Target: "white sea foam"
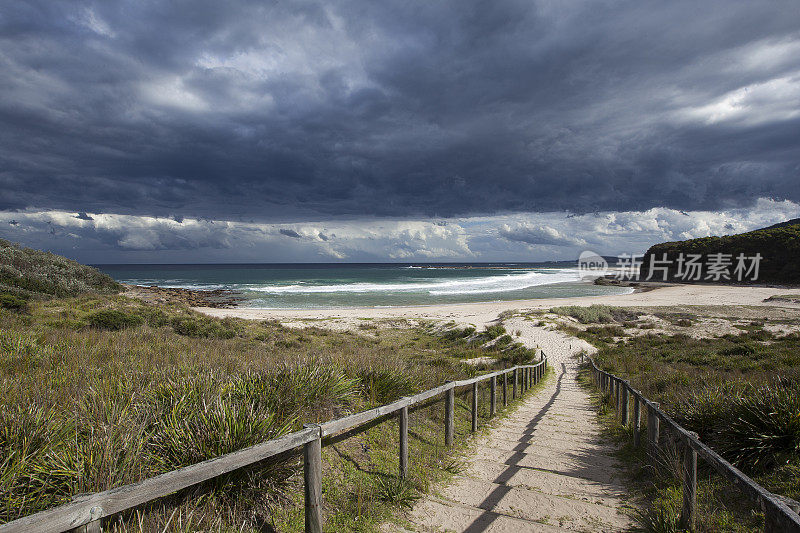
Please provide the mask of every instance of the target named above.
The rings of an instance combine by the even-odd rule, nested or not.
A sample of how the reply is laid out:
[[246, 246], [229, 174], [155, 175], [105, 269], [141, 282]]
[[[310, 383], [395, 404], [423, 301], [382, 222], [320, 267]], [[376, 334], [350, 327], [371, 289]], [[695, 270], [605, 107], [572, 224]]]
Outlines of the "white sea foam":
[[352, 293], [378, 293], [407, 292], [427, 293], [431, 295], [448, 295], [494, 293], [515, 291], [535, 286], [568, 282], [579, 281], [577, 269], [559, 269], [530, 271], [473, 278], [447, 279], [429, 279], [403, 283], [392, 282], [388, 283], [352, 283], [319, 285], [297, 284], [272, 286], [254, 285], [242, 286], [243, 289], [270, 294]]

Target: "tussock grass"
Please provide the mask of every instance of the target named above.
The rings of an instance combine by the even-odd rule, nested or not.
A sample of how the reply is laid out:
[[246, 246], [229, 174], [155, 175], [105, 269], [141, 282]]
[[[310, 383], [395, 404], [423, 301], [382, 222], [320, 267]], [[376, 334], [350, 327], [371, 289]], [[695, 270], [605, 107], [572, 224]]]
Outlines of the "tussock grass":
[[[429, 329], [385, 329], [379, 337], [309, 328], [294, 331], [274, 322], [211, 319], [178, 306], [156, 308], [121, 296], [105, 296], [94, 293], [66, 299], [30, 300], [25, 311], [0, 309], [0, 523], [69, 501], [74, 494], [107, 490], [268, 440], [300, 428], [302, 424], [322, 421], [383, 404], [454, 379], [475, 375], [478, 371], [461, 360], [482, 349], [468, 345], [463, 334], [449, 338]], [[412, 413], [410, 481], [402, 486], [390, 483], [382, 489], [375, 479], [397, 474], [397, 428], [391, 421], [337, 445], [342, 457], [326, 447], [326, 497], [331, 523], [342, 531], [365, 527], [387, 518], [394, 507], [404, 505], [445, 472], [452, 451], [444, 447], [442, 406], [437, 405]], [[268, 525], [282, 531], [302, 530], [302, 494], [297, 457], [290, 455], [229, 474], [119, 517], [105, 525], [113, 531], [141, 530], [216, 530], [261, 531]], [[457, 428], [460, 439], [468, 434], [469, 416], [462, 416]], [[468, 404], [459, 398], [457, 408], [466, 412]]]
[[563, 306], [551, 308], [550, 312], [564, 316], [568, 316], [574, 318], [583, 324], [598, 323], [611, 323], [617, 321], [634, 320], [638, 318], [638, 314], [632, 311], [622, 308], [606, 306], [606, 305], [593, 304], [589, 306]]
[[[795, 467], [800, 459], [800, 338], [797, 334], [779, 335], [762, 328], [765, 322], [759, 321], [740, 328], [742, 333], [713, 338], [698, 339], [681, 334], [650, 334], [629, 338], [619, 343], [609, 338], [604, 328], [590, 328], [578, 334], [601, 348], [594, 359], [606, 370], [626, 378], [649, 399], [660, 403], [661, 407], [686, 429], [697, 432], [702, 440], [769, 490], [796, 500], [800, 498], [800, 469]], [[702, 477], [697, 498], [701, 501], [700, 530], [717, 531], [757, 531], [762, 519], [740, 492], [701, 465]], [[654, 471], [650, 468], [648, 478], [653, 485], [646, 492], [652, 506], [641, 518], [645, 531], [668, 531], [673, 517], [672, 508], [680, 499], [680, 491], [673, 496], [674, 482], [653, 478]], [[674, 321], [691, 320], [685, 316], [676, 316]]]

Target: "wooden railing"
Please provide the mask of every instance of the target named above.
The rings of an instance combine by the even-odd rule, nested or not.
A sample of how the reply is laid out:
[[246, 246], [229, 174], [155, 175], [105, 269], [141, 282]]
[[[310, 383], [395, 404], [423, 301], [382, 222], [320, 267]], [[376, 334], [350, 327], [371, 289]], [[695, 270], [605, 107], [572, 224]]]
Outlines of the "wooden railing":
[[[681, 527], [690, 530], [695, 529], [696, 511], [697, 461], [699, 456], [720, 474], [730, 481], [763, 510], [765, 518], [765, 533], [785, 532], [800, 533], [800, 516], [778, 497], [759, 485], [698, 439], [698, 435], [685, 429], [660, 409], [658, 404], [647, 399], [627, 381], [600, 369], [591, 357], [583, 356], [589, 365], [594, 384], [604, 393], [609, 393], [621, 423], [633, 430], [634, 447], [641, 446], [642, 406], [647, 410], [647, 440], [648, 454], [654, 461], [659, 455], [660, 447], [667, 437], [680, 446], [683, 458], [682, 481], [683, 500], [680, 521]], [[634, 406], [630, 410], [631, 399]]]
[[[399, 420], [399, 477], [405, 478], [408, 466], [408, 409], [441, 394], [445, 394], [445, 444], [452, 447], [454, 436], [454, 422], [455, 388], [472, 386], [471, 419], [472, 432], [477, 430], [478, 412], [478, 384], [488, 380], [490, 388], [490, 417], [497, 411], [497, 380], [502, 377], [502, 401], [504, 405], [541, 380], [547, 368], [547, 358], [543, 353], [539, 363], [532, 365], [521, 365], [469, 379], [450, 382], [430, 390], [369, 410], [320, 424], [305, 425], [302, 430], [244, 449], [135, 483], [106, 491], [77, 497], [69, 503], [0, 525], [0, 533], [20, 532], [31, 533], [60, 533], [66, 531], [85, 533], [100, 533], [102, 519], [133, 508], [274, 456], [303, 447], [304, 461], [305, 525], [306, 532], [318, 533], [322, 531], [321, 452], [323, 445], [331, 444], [366, 430], [391, 415], [397, 415]], [[511, 392], [509, 396], [509, 375]]]

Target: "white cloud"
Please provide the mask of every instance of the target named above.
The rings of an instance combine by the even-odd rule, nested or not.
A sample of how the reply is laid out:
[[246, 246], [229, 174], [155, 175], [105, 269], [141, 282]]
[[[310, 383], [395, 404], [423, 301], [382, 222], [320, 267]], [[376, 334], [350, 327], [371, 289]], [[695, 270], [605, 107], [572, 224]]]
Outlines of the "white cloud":
[[686, 110], [684, 115], [691, 119], [698, 119], [708, 124], [720, 123], [725, 121], [738, 122], [749, 125], [753, 125], [770, 122], [790, 120], [800, 115], [800, 111], [797, 107], [797, 103], [800, 99], [800, 72], [795, 72], [790, 75], [771, 79], [761, 82], [738, 88], [707, 104]]
[[186, 87], [183, 80], [179, 77], [170, 77], [149, 81], [141, 84], [140, 88], [142, 97], [148, 102], [161, 106], [170, 107], [181, 109], [188, 111], [204, 111], [209, 108], [208, 103], [201, 97], [190, 90]]
[[0, 213], [0, 237], [28, 245], [64, 253], [88, 262], [140, 261], [211, 262], [333, 261], [510, 261], [573, 260], [586, 248], [602, 254], [642, 253], [651, 245], [659, 242], [744, 232], [800, 216], [800, 204], [763, 198], [747, 209], [684, 212], [666, 208], [655, 208], [644, 211], [606, 212], [572, 215], [563, 212], [531, 213], [449, 219], [444, 223], [438, 220], [393, 220], [379, 219], [320, 221], [303, 223], [279, 224], [185, 218], [179, 224], [174, 218], [95, 213], [77, 219], [76, 212], [39, 210]]

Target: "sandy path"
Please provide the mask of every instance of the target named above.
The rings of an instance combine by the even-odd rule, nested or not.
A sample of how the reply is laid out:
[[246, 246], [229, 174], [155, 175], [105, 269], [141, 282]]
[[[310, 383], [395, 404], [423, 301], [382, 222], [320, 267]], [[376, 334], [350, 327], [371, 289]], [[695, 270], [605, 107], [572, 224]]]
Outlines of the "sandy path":
[[[512, 309], [527, 310], [547, 309], [557, 306], [602, 304], [616, 306], [657, 306], [713, 304], [726, 306], [743, 305], [776, 305], [772, 303], [765, 303], [764, 299], [787, 290], [773, 288], [702, 285], [677, 285], [644, 292], [620, 295], [506, 301], [407, 307], [312, 309], [259, 309], [237, 308], [229, 309], [197, 308], [195, 309], [212, 316], [223, 317], [230, 316], [253, 319], [278, 319], [285, 322], [308, 320], [326, 320], [331, 324], [338, 320], [344, 329], [350, 327], [351, 323], [363, 318], [376, 319], [405, 318], [410, 319], [450, 320], [463, 325], [471, 324], [480, 327], [495, 320], [501, 312]], [[786, 307], [790, 304], [778, 304]]]
[[487, 435], [479, 438], [463, 472], [435, 495], [421, 500], [411, 513], [412, 528], [418, 531], [509, 532], [592, 531], [622, 531], [632, 524], [623, 512], [626, 494], [621, 467], [613, 456], [614, 447], [601, 439], [599, 426], [588, 395], [575, 381], [577, 364], [570, 356], [584, 349], [593, 350], [587, 343], [559, 332], [536, 327], [529, 321], [516, 319], [507, 321], [507, 328], [523, 332], [520, 340], [531, 346], [538, 344], [550, 358], [556, 374], [537, 395], [528, 399], [508, 417], [497, 422]]

